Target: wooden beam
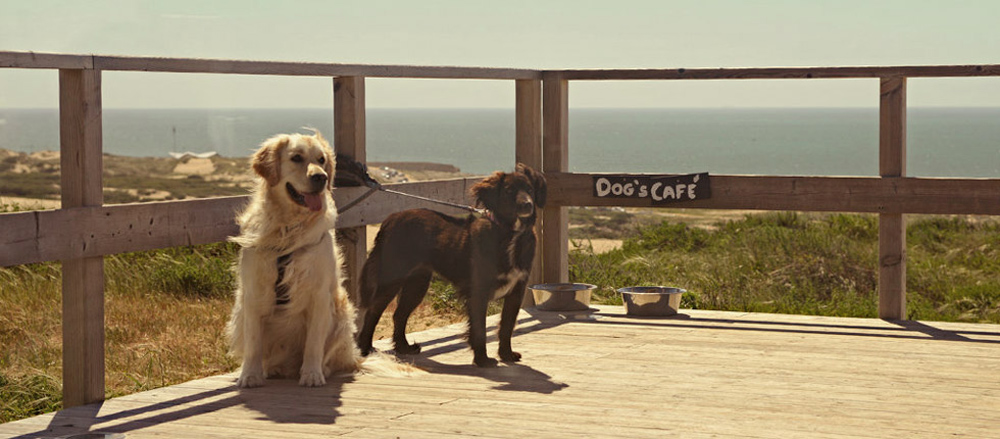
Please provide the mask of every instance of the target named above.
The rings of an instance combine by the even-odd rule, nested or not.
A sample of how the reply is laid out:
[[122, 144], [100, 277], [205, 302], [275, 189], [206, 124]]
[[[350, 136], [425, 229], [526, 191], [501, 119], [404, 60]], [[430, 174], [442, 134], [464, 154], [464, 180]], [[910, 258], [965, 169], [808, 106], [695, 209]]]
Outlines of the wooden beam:
[[238, 233], [238, 227], [234, 221], [235, 214], [246, 204], [247, 196], [71, 208], [55, 210], [12, 213], [0, 216], [0, 266], [6, 266], [47, 261], [96, 257], [113, 254], [187, 245], [196, 245], [222, 241]]
[[[674, 203], [665, 207], [712, 209], [783, 210], [828, 212], [896, 213], [1000, 215], [1000, 179], [970, 179], [891, 177], [748, 176], [709, 175], [713, 195], [707, 199]], [[597, 206], [656, 207], [649, 198], [598, 198], [593, 195], [593, 178], [605, 175], [624, 175], [595, 173], [561, 173], [551, 172], [546, 174], [549, 184], [549, 204], [569, 206]], [[649, 174], [627, 174], [638, 176]]]
[[29, 52], [16, 52], [0, 51], [0, 67], [13, 68], [33, 68], [56, 69], [93, 69], [93, 56], [89, 55], [78, 55], [56, 54]]
[[1000, 64], [921, 66], [768, 67], [760, 68], [675, 68], [653, 69], [571, 69], [546, 71], [525, 69], [437, 66], [385, 65], [285, 62], [215, 59], [136, 57], [0, 51], [0, 67], [51, 69], [89, 69], [135, 71], [306, 76], [350, 76], [418, 78], [483, 79], [541, 79], [544, 74], [556, 74], [567, 80], [660, 80], [779, 79], [857, 78], [908, 77], [967, 77], [1000, 76]]
[[[879, 219], [879, 317], [888, 320], [901, 320], [906, 318], [906, 224], [904, 215], [900, 213], [883, 213]], [[880, 132], [879, 165], [880, 175], [884, 178], [899, 178], [906, 175], [906, 77], [887, 77], [880, 80]]]
[[[70, 407], [102, 401], [105, 393], [104, 322], [104, 281], [103, 258], [99, 256], [62, 260], [63, 333], [63, 406]], [[64, 209], [88, 206], [99, 206], [103, 203], [102, 170], [102, 130], [101, 71], [73, 69], [59, 71], [60, 97], [60, 137], [62, 204]]]
[[541, 76], [539, 71], [522, 69], [474, 67], [349, 64], [232, 60], [102, 56], [94, 56], [94, 68], [105, 70], [123, 71], [174, 72], [296, 76], [360, 77], [401, 78], [478, 79], [537, 79]]
[[905, 77], [967, 77], [1000, 76], [1000, 65], [988, 65], [919, 66], [865, 67], [795, 67], [759, 68], [698, 68], [690, 69], [684, 68], [662, 69], [607, 69], [563, 70], [550, 72], [561, 74], [564, 79], [571, 80], [731, 80], [754, 79], [819, 79], [856, 78]]
[[[366, 119], [365, 96], [365, 78], [356, 76], [334, 78], [334, 146], [336, 151], [361, 163], [366, 163]], [[367, 254], [367, 229], [365, 225], [355, 227], [338, 229], [336, 234], [344, 259], [343, 273], [347, 276], [343, 283], [354, 304], [360, 305], [359, 282]]]
[[[515, 162], [522, 163], [540, 171], [543, 169], [542, 150], [542, 85], [540, 80], [517, 80], [515, 87], [516, 137]], [[543, 218], [540, 214], [536, 228], [539, 239], [535, 254], [533, 266], [527, 285], [542, 283], [543, 269], [543, 262], [542, 249], [544, 245], [540, 231]], [[523, 307], [530, 307], [534, 305], [533, 295], [525, 293]]]
[[[543, 170], [546, 174], [556, 172], [568, 172], [568, 82], [558, 74], [548, 74], [543, 79]], [[568, 282], [568, 208], [551, 202], [543, 210], [542, 223], [543, 249], [543, 281], [547, 283]]]
[[[196, 245], [222, 241], [239, 233], [233, 217], [247, 204], [248, 196], [126, 204], [0, 214], [0, 267], [47, 261], [95, 257], [106, 255], [187, 245]], [[410, 208], [431, 207], [447, 213], [461, 215], [468, 212], [397, 195], [379, 192], [338, 216], [337, 228], [343, 229], [378, 223], [393, 212]], [[385, 187], [408, 193], [459, 203], [468, 204], [467, 190], [482, 178], [474, 177], [424, 182], [392, 184]], [[333, 197], [338, 205], [345, 205], [363, 195], [368, 188], [335, 188]]]
[[[248, 201], [246, 196], [141, 203], [0, 214], [0, 266], [89, 257], [186, 245], [194, 245], [222, 241], [239, 232], [233, 217]], [[710, 175], [714, 195], [709, 199], [670, 205], [685, 208], [890, 213], [1000, 215], [1000, 179], [975, 179], [782, 176], [748, 176]], [[593, 177], [605, 174], [548, 172], [549, 206], [604, 206], [651, 207], [649, 200], [597, 198], [592, 195]], [[444, 209], [453, 214], [464, 214], [461, 210], [435, 206], [422, 201], [379, 192], [338, 216], [338, 229], [379, 223], [390, 213], [408, 208], [431, 207]], [[469, 203], [466, 192], [480, 178], [459, 178], [439, 181], [394, 184], [387, 187], [413, 194], [439, 198], [458, 203]], [[343, 206], [363, 195], [367, 188], [336, 188], [333, 193], [336, 203]]]

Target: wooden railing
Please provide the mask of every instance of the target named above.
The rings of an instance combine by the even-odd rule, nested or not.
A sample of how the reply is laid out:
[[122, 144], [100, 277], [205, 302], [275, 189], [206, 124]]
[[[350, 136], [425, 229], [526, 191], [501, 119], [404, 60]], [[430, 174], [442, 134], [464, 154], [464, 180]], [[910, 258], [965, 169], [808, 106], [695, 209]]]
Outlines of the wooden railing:
[[[649, 206], [649, 202], [636, 199], [608, 199], [592, 196], [593, 173], [570, 173], [568, 168], [569, 82], [583, 80], [703, 80], [849, 78], [871, 78], [880, 80], [880, 177], [758, 176], [711, 175], [712, 198], [672, 204], [681, 208], [865, 212], [879, 213], [879, 315], [886, 319], [905, 319], [905, 274], [906, 266], [905, 213], [1000, 215], [1000, 179], [906, 178], [906, 84], [909, 77], [1000, 76], [1000, 65], [950, 66], [623, 70], [540, 70], [178, 59], [0, 52], [0, 68], [54, 69], [59, 71], [62, 207], [58, 210], [0, 214], [0, 266], [47, 261], [63, 261], [63, 358], [64, 404], [68, 407], [104, 399], [104, 290], [103, 255], [222, 241], [238, 232], [233, 218], [246, 196], [104, 206], [102, 198], [102, 142], [101, 71], [134, 71], [331, 77], [334, 112], [334, 141], [337, 152], [365, 161], [365, 77], [515, 80], [516, 135], [515, 160], [544, 170], [549, 181], [549, 202], [543, 213], [541, 257], [536, 258], [535, 280], [558, 282], [568, 281], [568, 206]], [[391, 212], [417, 206], [420, 202], [378, 193], [339, 217], [337, 228], [346, 253], [349, 278], [355, 278], [365, 256], [365, 225], [379, 223]], [[454, 202], [465, 202], [467, 189], [476, 178], [400, 184], [395, 189]], [[364, 188], [338, 188], [333, 193], [338, 204], [356, 199]]]

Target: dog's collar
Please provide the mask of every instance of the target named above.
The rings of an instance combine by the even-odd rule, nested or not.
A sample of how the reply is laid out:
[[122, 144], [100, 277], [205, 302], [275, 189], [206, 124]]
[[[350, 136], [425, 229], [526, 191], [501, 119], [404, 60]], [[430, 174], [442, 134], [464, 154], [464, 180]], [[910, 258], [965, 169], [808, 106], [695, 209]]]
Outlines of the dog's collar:
[[489, 220], [494, 224], [498, 226], [503, 227], [503, 226], [492, 211], [488, 209], [480, 209], [479, 212], [483, 217]]
[[508, 230], [515, 233], [520, 233], [524, 229], [520, 226], [521, 220], [519, 217], [515, 219], [513, 223], [509, 225], [506, 225], [499, 220], [493, 212], [488, 209], [478, 209], [478, 213], [484, 218], [490, 220], [493, 224], [502, 229]]

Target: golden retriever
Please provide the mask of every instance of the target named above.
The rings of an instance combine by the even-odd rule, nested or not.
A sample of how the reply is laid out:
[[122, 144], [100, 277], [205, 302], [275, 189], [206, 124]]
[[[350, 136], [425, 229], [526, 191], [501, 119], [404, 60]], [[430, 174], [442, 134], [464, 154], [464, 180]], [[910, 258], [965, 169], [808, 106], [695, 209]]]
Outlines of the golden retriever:
[[330, 190], [336, 160], [329, 145], [319, 132], [312, 135], [282, 134], [266, 140], [251, 159], [252, 167], [260, 179], [247, 208], [237, 217], [241, 233], [232, 240], [241, 246], [237, 268], [239, 281], [228, 329], [231, 354], [242, 360], [242, 369], [237, 382], [238, 387], [259, 387], [269, 377], [297, 377], [301, 386], [322, 386], [333, 373], [353, 373], [361, 370], [364, 360], [354, 343], [355, 311], [342, 284], [342, 259], [333, 234], [337, 214]]

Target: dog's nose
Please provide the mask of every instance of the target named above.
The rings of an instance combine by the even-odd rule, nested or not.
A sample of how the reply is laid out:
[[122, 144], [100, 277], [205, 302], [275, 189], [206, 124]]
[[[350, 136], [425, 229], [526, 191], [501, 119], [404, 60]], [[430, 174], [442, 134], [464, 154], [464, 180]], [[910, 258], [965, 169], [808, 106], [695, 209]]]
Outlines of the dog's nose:
[[321, 186], [325, 184], [326, 183], [328, 178], [325, 174], [318, 173], [310, 176], [310, 180], [313, 184], [317, 186]]
[[519, 215], [530, 215], [533, 211], [533, 203], [530, 199], [525, 201], [521, 201], [517, 203], [517, 210]]

